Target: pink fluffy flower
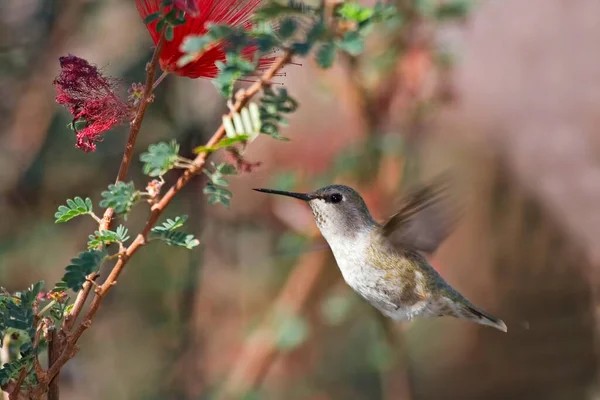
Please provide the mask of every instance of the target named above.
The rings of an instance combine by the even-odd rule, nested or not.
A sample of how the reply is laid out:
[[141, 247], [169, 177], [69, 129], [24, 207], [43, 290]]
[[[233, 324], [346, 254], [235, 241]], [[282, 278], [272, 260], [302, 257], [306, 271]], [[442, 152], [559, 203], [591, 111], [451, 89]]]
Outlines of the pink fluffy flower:
[[95, 151], [96, 143], [102, 140], [102, 133], [127, 120], [130, 114], [130, 109], [127, 103], [114, 93], [118, 82], [115, 78], [103, 76], [96, 66], [91, 65], [85, 59], [70, 55], [59, 59], [62, 72], [53, 82], [57, 92], [56, 101], [68, 108], [73, 117], [73, 124], [76, 128], [80, 125], [84, 126], [76, 131], [76, 147], [86, 152]]

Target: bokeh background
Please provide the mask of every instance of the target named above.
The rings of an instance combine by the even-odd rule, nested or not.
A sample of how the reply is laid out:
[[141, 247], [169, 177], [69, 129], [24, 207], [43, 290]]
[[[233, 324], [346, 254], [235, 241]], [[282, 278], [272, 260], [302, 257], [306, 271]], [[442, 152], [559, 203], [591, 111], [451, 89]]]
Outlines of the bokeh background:
[[[201, 177], [188, 186], [167, 210], [167, 216], [189, 214], [188, 227], [202, 242], [193, 252], [156, 244], [146, 247], [134, 257], [82, 340], [80, 353], [62, 370], [61, 393], [65, 399], [197, 399], [220, 398], [273, 399], [597, 399], [598, 271], [600, 267], [600, 158], [600, 4], [597, 0], [455, 1], [398, 0], [406, 16], [403, 26], [381, 30], [370, 38], [365, 54], [356, 58], [341, 57], [331, 70], [319, 70], [311, 57], [285, 69], [279, 80], [301, 102], [284, 133], [291, 143], [261, 137], [248, 148], [246, 158], [263, 163], [257, 171], [231, 178], [232, 208], [206, 205]], [[153, 46], [131, 0], [0, 0], [0, 286], [19, 291], [39, 279], [58, 282], [69, 260], [86, 246], [87, 237], [96, 227], [90, 218], [55, 226], [53, 214], [66, 198], [89, 196], [97, 203], [101, 191], [115, 178], [126, 139], [125, 126], [109, 132], [94, 154], [76, 150], [67, 112], [55, 105], [52, 81], [58, 72], [58, 57], [70, 53], [85, 58], [128, 83], [141, 81]], [[346, 286], [305, 205], [252, 192], [256, 186], [309, 191], [333, 182], [356, 186], [380, 221], [392, 213], [402, 191], [449, 168], [456, 174], [468, 207], [459, 227], [431, 260], [440, 273], [467, 297], [507, 322], [508, 334], [454, 319], [421, 320], [392, 326], [396, 341], [390, 343], [375, 312]], [[138, 155], [152, 143], [176, 137], [185, 156], [212, 135], [226, 107], [209, 81], [169, 77], [159, 86], [135, 148]], [[148, 212], [142, 205], [126, 221], [131, 232], [138, 232]], [[141, 186], [146, 182], [139, 163], [132, 163], [129, 177]], [[456, 12], [434, 16], [440, 3], [457, 3]]]

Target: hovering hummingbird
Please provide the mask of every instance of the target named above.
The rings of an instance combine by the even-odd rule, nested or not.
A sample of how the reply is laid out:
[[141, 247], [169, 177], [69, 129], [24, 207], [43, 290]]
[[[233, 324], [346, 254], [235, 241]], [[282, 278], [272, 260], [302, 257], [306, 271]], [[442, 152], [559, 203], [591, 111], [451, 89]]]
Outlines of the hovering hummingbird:
[[474, 305], [446, 282], [428, 262], [424, 255], [433, 253], [450, 232], [453, 222], [451, 218], [444, 218], [444, 211], [449, 211], [445, 187], [436, 182], [424, 186], [406, 197], [400, 210], [383, 225], [378, 224], [372, 217], [362, 197], [350, 187], [341, 185], [330, 185], [311, 193], [299, 193], [265, 189], [253, 189], [260, 192], [293, 197], [308, 202], [320, 231], [328, 243], [345, 280], [354, 290], [387, 317], [400, 321], [421, 317], [449, 316], [466, 319], [507, 332], [507, 326], [503, 321], [490, 315]]

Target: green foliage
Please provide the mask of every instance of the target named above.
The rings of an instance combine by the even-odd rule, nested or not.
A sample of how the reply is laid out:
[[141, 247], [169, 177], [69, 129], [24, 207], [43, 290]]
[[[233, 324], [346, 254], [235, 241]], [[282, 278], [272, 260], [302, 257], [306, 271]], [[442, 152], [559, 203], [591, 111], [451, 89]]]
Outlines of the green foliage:
[[22, 369], [25, 368], [29, 371], [33, 368], [33, 362], [34, 354], [33, 350], [30, 350], [21, 355], [21, 358], [16, 359], [4, 364], [0, 370], [0, 386], [6, 385], [11, 381], [17, 379]]
[[256, 21], [272, 20], [276, 18], [287, 16], [314, 15], [318, 13], [319, 9], [309, 6], [301, 1], [288, 1], [286, 5], [281, 2], [271, 0], [264, 6], [256, 11], [252, 18]]
[[235, 144], [246, 142], [250, 137], [246, 135], [238, 135], [232, 138], [228, 137], [221, 140], [214, 146], [199, 146], [194, 149], [195, 154], [204, 153], [208, 153], [213, 152], [221, 148], [226, 148], [231, 146]]
[[287, 123], [287, 119], [281, 114], [287, 114], [293, 112], [297, 109], [298, 105], [297, 101], [290, 96], [285, 88], [282, 88], [276, 91], [269, 87], [265, 88], [261, 99], [259, 108], [262, 125], [261, 132], [276, 139], [283, 140], [288, 140], [280, 136], [279, 125]]
[[364, 40], [360, 33], [356, 31], [352, 31], [345, 33], [341, 40], [338, 41], [338, 46], [344, 51], [354, 56], [361, 54], [364, 50]]
[[15, 329], [26, 332], [31, 339], [35, 336], [34, 317], [34, 312], [33, 307], [39, 293], [44, 284], [44, 280], [34, 284], [26, 290], [22, 292], [18, 292], [13, 296], [6, 294], [0, 295], [0, 343], [8, 328]]
[[180, 145], [173, 139], [170, 143], [162, 142], [150, 145], [147, 152], [141, 154], [140, 159], [144, 164], [143, 169], [144, 174], [154, 177], [162, 176], [171, 169], [175, 168], [175, 165], [179, 158], [178, 154]]
[[217, 61], [216, 65], [219, 70], [219, 75], [212, 81], [222, 95], [225, 97], [232, 97], [233, 85], [236, 80], [255, 71], [256, 67], [256, 62], [250, 61], [239, 53], [229, 52], [226, 55], [226, 62]]
[[213, 184], [209, 182], [203, 190], [204, 194], [208, 195], [208, 200], [209, 204], [214, 205], [220, 203], [229, 208], [232, 195], [231, 191], [219, 186]]
[[316, 54], [316, 58], [318, 65], [322, 68], [329, 68], [332, 66], [335, 59], [335, 55], [336, 47], [334, 41], [329, 41], [322, 44]]
[[253, 141], [260, 134], [261, 124], [259, 107], [254, 103], [250, 103], [250, 105], [241, 109], [240, 113], [233, 113], [231, 118], [228, 114], [222, 118], [223, 124], [227, 137], [233, 139], [242, 136], [246, 137], [249, 142]]
[[80, 131], [81, 130], [87, 126], [87, 120], [84, 118], [80, 118], [76, 120], [75, 120], [67, 125], [68, 128], [76, 132]]
[[168, 219], [159, 226], [154, 227], [152, 230], [154, 232], [161, 232], [172, 231], [177, 229], [183, 226], [188, 217], [187, 215], [182, 215], [184, 216], [177, 216], [174, 220], [170, 219]]
[[67, 296], [64, 302], [55, 302], [50, 309], [50, 314], [53, 319], [57, 322], [62, 321], [66, 314], [73, 308], [73, 304], [67, 304], [68, 298]]
[[136, 202], [140, 199], [140, 195], [139, 191], [136, 191], [133, 182], [126, 183], [120, 181], [115, 184], [110, 184], [107, 191], [103, 191], [101, 194], [103, 200], [100, 201], [100, 206], [106, 208], [113, 208], [116, 214], [123, 215], [128, 213]]
[[191, 249], [199, 244], [199, 242], [192, 234], [188, 234], [176, 230], [182, 227], [187, 218], [185, 215], [180, 217], [175, 217], [175, 220], [168, 219], [159, 226], [152, 228], [150, 235], [150, 239], [162, 240], [169, 245], [175, 246], [179, 246]]
[[453, 0], [451, 1], [447, 1], [440, 4], [438, 6], [435, 13], [438, 20], [442, 21], [462, 19], [466, 18], [469, 14], [474, 6], [474, 0]]
[[327, 29], [325, 25], [322, 21], [318, 21], [311, 27], [306, 36], [305, 41], [301, 42], [297, 42], [292, 44], [292, 48], [297, 55], [306, 56], [311, 50], [318, 40], [324, 36], [327, 31]]
[[282, 350], [292, 350], [298, 347], [308, 339], [309, 335], [309, 325], [303, 317], [291, 312], [280, 312], [276, 317], [277, 330], [276, 331], [276, 343], [278, 348]]
[[185, 16], [185, 12], [175, 7], [171, 7], [169, 11], [165, 14], [161, 11], [156, 12], [149, 15], [143, 20], [146, 25], [154, 21], [158, 21], [155, 27], [156, 32], [163, 32], [166, 40], [169, 41], [173, 40], [174, 34], [174, 27], [184, 24], [186, 21]]
[[93, 249], [105, 245], [112, 243], [123, 243], [129, 239], [128, 231], [123, 225], [119, 225], [115, 231], [108, 230], [100, 231], [95, 231], [94, 235], [90, 235], [88, 243], [88, 249]]
[[284, 18], [279, 25], [278, 34], [281, 39], [287, 39], [289, 38], [296, 32], [297, 28], [297, 24], [295, 20], [291, 18]]
[[84, 201], [81, 197], [75, 197], [73, 200], [69, 199], [67, 201], [67, 206], [63, 205], [59, 206], [58, 210], [55, 214], [55, 223], [60, 223], [68, 221], [73, 218], [77, 216], [87, 214], [91, 214], [93, 207], [91, 199], [87, 197]]
[[170, 25], [166, 27], [165, 32], [165, 39], [168, 41], [172, 41], [174, 37], [174, 31], [173, 26], [170, 26]]
[[143, 19], [144, 24], [148, 24], [160, 18], [161, 17], [161, 13], [160, 12], [156, 12], [151, 14], [150, 14]]
[[57, 283], [53, 291], [56, 292], [64, 291], [70, 289], [77, 291], [81, 289], [86, 280], [86, 277], [93, 272], [97, 272], [108, 254], [103, 250], [87, 250], [89, 251], [79, 253], [78, 256], [72, 259], [70, 264], [66, 267], [66, 271], [61, 281]]
[[214, 172], [207, 169], [203, 171], [208, 177], [210, 181], [204, 189], [203, 192], [208, 195], [208, 202], [212, 205], [220, 203], [227, 207], [229, 207], [232, 194], [230, 191], [224, 188], [228, 183], [223, 176], [229, 175], [233, 175], [237, 172], [233, 165], [226, 163], [222, 163], [218, 165], [213, 164]]
[[362, 7], [359, 3], [343, 2], [336, 10], [336, 14], [340, 17], [346, 20], [355, 22], [360, 23], [364, 22], [368, 20], [373, 16], [374, 12], [373, 8], [366, 7]]
[[335, 294], [327, 297], [321, 304], [321, 314], [326, 323], [330, 325], [339, 325], [346, 319], [352, 307], [353, 301], [353, 296], [346, 294]]

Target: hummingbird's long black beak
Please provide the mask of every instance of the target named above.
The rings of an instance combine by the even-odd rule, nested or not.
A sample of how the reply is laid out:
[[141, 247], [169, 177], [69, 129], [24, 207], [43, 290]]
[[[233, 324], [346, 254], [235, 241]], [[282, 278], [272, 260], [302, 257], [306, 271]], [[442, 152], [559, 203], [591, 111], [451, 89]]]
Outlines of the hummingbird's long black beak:
[[308, 201], [315, 199], [317, 196], [313, 195], [313, 194], [282, 191], [260, 188], [256, 188], [252, 190], [254, 190], [260, 192], [271, 194], [281, 195], [291, 197], [293, 197], [301, 200]]

